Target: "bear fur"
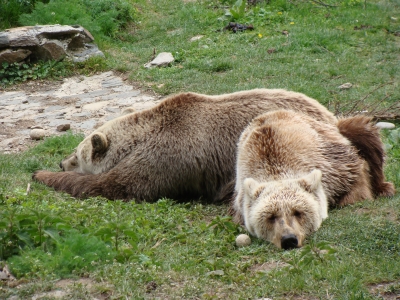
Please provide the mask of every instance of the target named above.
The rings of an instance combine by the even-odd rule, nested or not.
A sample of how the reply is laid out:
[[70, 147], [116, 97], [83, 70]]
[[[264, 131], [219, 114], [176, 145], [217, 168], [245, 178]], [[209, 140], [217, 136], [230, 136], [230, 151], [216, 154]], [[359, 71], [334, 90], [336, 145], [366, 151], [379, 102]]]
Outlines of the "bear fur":
[[60, 164], [65, 172], [36, 171], [33, 176], [34, 179], [58, 190], [66, 192], [75, 197], [102, 196], [111, 199], [138, 200], [154, 201], [162, 197], [177, 199], [191, 199], [200, 197], [208, 201], [216, 201], [227, 193], [233, 192], [233, 187], [223, 190], [229, 182], [234, 182], [236, 157], [236, 147], [240, 134], [252, 119], [261, 113], [281, 109], [294, 109], [324, 123], [335, 125], [337, 121], [333, 114], [315, 100], [302, 94], [278, 89], [256, 89], [228, 94], [213, 96], [191, 93], [184, 93], [169, 97], [151, 109], [125, 115], [108, 122], [96, 130], [82, 141], [74, 152]]
[[[376, 128], [371, 122], [371, 118], [360, 116], [340, 120], [337, 126], [321, 122], [308, 116], [291, 111], [278, 110], [261, 115], [254, 119], [243, 132], [238, 143], [235, 195], [232, 207], [235, 222], [244, 224], [247, 230], [253, 235], [271, 242], [280, 248], [288, 249], [302, 246], [305, 237], [319, 228], [322, 222], [328, 215], [328, 206], [341, 206], [382, 195], [389, 196], [394, 194], [394, 188], [392, 184], [384, 181], [383, 168], [383, 146]], [[351, 140], [345, 137], [342, 133], [348, 135]]]

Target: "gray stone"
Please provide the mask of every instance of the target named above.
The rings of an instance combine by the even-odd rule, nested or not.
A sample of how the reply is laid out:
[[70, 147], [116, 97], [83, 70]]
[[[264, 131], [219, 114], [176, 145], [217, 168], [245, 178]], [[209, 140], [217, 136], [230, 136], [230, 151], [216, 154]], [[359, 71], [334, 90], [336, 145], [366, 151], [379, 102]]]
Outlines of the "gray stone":
[[[29, 26], [13, 28], [0, 32], [0, 49], [6, 49], [13, 52], [17, 51], [19, 55], [10, 56], [9, 53], [4, 53], [9, 63], [11, 58], [15, 57], [13, 62], [22, 61], [20, 51], [32, 51], [25, 56], [33, 60], [60, 60], [67, 56], [71, 57], [73, 61], [83, 61], [92, 56], [105, 56], [93, 42], [93, 36], [84, 28], [78, 25], [74, 26], [62, 25], [44, 25], [42, 26]], [[28, 52], [22, 52], [25, 54]]]
[[19, 62], [23, 60], [27, 57], [32, 53], [30, 50], [26, 49], [19, 49], [15, 50], [9, 49], [7, 49], [0, 52], [0, 64], [4, 63], [5, 62], [10, 63]]
[[0, 49], [9, 47], [10, 44], [8, 36], [5, 32], [0, 32]]
[[70, 129], [70, 124], [62, 124], [57, 126], [57, 131], [61, 132], [66, 131]]
[[45, 112], [49, 112], [57, 110], [60, 110], [66, 108], [65, 106], [56, 105], [54, 106], [50, 106], [45, 109]]
[[161, 52], [163, 53], [159, 53], [156, 58], [155, 58], [150, 62], [144, 65], [146, 68], [161, 67], [167, 66], [174, 61], [174, 58], [171, 53], [167, 52]]
[[36, 140], [38, 140], [43, 139], [46, 135], [46, 131], [43, 129], [33, 129], [30, 131], [30, 135], [31, 139]]
[[353, 85], [350, 83], [345, 83], [341, 85], [337, 88], [342, 89], [350, 89]]
[[66, 124], [66, 120], [62, 119], [51, 119], [48, 124], [49, 127], [56, 127], [60, 125]]
[[91, 57], [99, 56], [101, 57], [105, 57], [103, 53], [103, 52], [98, 49], [97, 45], [93, 44], [85, 44], [85, 48], [78, 52], [76, 52], [72, 53], [71, 57], [73, 62], [83, 62], [90, 58]]
[[36, 35], [36, 34], [35, 30], [33, 26], [28, 26], [24, 27], [20, 27], [8, 29], [5, 32], [8, 36], [9, 43], [10, 47], [16, 48], [17, 47], [27, 47], [38, 46], [40, 42]]
[[87, 130], [89, 129], [93, 129], [97, 122], [95, 122], [97, 121], [92, 119], [81, 123], [79, 126], [81, 129]]
[[73, 114], [73, 117], [86, 118], [91, 117], [92, 113], [91, 115], [91, 112], [83, 112], [79, 113]]
[[40, 46], [34, 55], [37, 59], [46, 61], [49, 60], [54, 60], [59, 61], [61, 60], [67, 55], [64, 49], [64, 46], [62, 42], [57, 40], [45, 40]]

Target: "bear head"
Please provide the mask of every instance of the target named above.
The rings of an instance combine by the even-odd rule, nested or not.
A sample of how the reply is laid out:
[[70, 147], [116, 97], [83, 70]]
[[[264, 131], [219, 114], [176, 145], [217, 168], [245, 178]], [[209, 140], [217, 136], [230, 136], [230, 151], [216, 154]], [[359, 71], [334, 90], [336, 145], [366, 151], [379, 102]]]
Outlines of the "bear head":
[[105, 167], [103, 161], [102, 161], [105, 156], [109, 146], [109, 142], [107, 138], [103, 133], [99, 132], [95, 132], [83, 140], [72, 154], [64, 159], [60, 164], [60, 167], [65, 171], [71, 171], [86, 174], [97, 174], [103, 172]]
[[315, 170], [310, 173], [297, 179], [287, 179], [260, 183], [252, 178], [248, 178], [244, 180], [243, 188], [244, 192], [243, 211], [244, 222], [247, 229], [251, 234], [260, 238], [271, 242], [280, 248], [288, 249], [301, 247], [306, 236], [319, 228], [322, 222], [328, 215], [328, 208], [327, 199], [322, 186], [322, 175], [320, 170]]

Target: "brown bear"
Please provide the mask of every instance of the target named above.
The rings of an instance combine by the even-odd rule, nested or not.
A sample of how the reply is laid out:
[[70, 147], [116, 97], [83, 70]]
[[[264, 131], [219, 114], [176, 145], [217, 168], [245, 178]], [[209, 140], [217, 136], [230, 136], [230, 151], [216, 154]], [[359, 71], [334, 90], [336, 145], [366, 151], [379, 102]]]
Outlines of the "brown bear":
[[214, 201], [225, 195], [224, 186], [235, 178], [236, 145], [242, 131], [254, 117], [262, 113], [279, 109], [294, 109], [324, 123], [335, 125], [337, 121], [333, 114], [315, 100], [302, 94], [278, 89], [257, 89], [228, 94], [213, 96], [191, 93], [184, 93], [169, 97], [156, 106], [150, 109], [125, 115], [108, 122], [96, 130], [82, 141], [73, 154], [62, 162], [61, 166], [65, 172], [39, 171], [33, 174], [34, 179], [58, 190], [66, 192], [76, 197], [101, 196], [111, 199], [130, 199], [154, 201], [164, 196], [175, 199], [201, 197], [205, 200]]
[[[232, 205], [232, 212], [236, 222], [244, 224], [247, 230], [253, 235], [271, 242], [280, 248], [288, 249], [302, 246], [305, 237], [319, 228], [322, 222], [328, 215], [328, 206], [340, 206], [382, 195], [389, 196], [394, 194], [394, 188], [391, 183], [385, 182], [382, 170], [383, 164], [383, 146], [377, 129], [373, 125], [370, 118], [361, 116], [340, 120], [337, 126], [321, 122], [308, 116], [291, 111], [278, 110], [261, 115], [254, 119], [243, 132], [238, 143], [235, 195]], [[341, 132], [346, 133], [353, 141], [343, 136]]]

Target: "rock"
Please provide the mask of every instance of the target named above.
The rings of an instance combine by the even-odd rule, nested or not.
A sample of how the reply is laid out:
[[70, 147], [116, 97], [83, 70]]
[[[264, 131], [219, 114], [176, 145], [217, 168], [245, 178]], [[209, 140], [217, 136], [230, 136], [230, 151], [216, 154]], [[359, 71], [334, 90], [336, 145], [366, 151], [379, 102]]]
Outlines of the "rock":
[[205, 274], [208, 276], [222, 276], [224, 275], [224, 271], [222, 270], [214, 270], [216, 271], [211, 271]]
[[3, 266], [5, 267], [0, 267], [0, 280], [8, 280], [6, 281], [16, 280], [16, 278], [11, 274], [9, 269], [7, 265]]
[[27, 58], [32, 61], [43, 60], [60, 60], [67, 56], [71, 57], [73, 61], [83, 61], [92, 56], [105, 56], [93, 42], [94, 38], [86, 29], [78, 25], [71, 26], [67, 25], [44, 25], [42, 26], [29, 26], [13, 28], [0, 32], [0, 49], [6, 49], [0, 52], [0, 63], [7, 61], [8, 63], [19, 62]]
[[32, 52], [30, 50], [26, 49], [19, 49], [15, 50], [9, 49], [7, 49], [0, 52], [0, 64], [4, 63], [5, 62], [10, 63], [19, 62], [23, 60], [29, 56]]
[[159, 53], [156, 58], [155, 58], [150, 62], [144, 65], [147, 68], [160, 67], [167, 66], [174, 61], [174, 58], [171, 53], [167, 52], [161, 52], [163, 53]]
[[37, 52], [35, 52], [33, 56], [37, 58], [38, 59], [47, 61], [48, 60], [54, 60], [59, 61], [63, 59], [67, 54], [65, 50], [64, 51], [64, 46], [62, 42], [57, 40], [46, 40], [42, 42], [41, 47], [38, 48]]
[[85, 46], [83, 49], [79, 49], [79, 51], [74, 51], [71, 56], [74, 63], [75, 62], [82, 62], [88, 59], [88, 58], [96, 56], [105, 57], [103, 53], [99, 50], [97, 46], [93, 44], [85, 44]]
[[66, 131], [70, 129], [70, 124], [62, 124], [57, 126], [57, 131], [61, 132]]
[[39, 140], [44, 138], [46, 135], [46, 131], [43, 129], [32, 129], [30, 133], [30, 135], [31, 139], [35, 140]]
[[350, 83], [345, 83], [341, 85], [337, 88], [342, 89], [350, 89], [353, 85]]
[[191, 42], [199, 40], [204, 37], [202, 36], [204, 35], [197, 35], [193, 37], [190, 39]]
[[395, 124], [388, 122], [378, 122], [377, 124], [376, 122], [376, 127], [380, 128], [381, 129], [393, 129], [395, 128]]
[[237, 236], [236, 240], [236, 244], [238, 247], [242, 247], [249, 246], [251, 244], [251, 240], [249, 236], [246, 234], [239, 234], [241, 235]]

